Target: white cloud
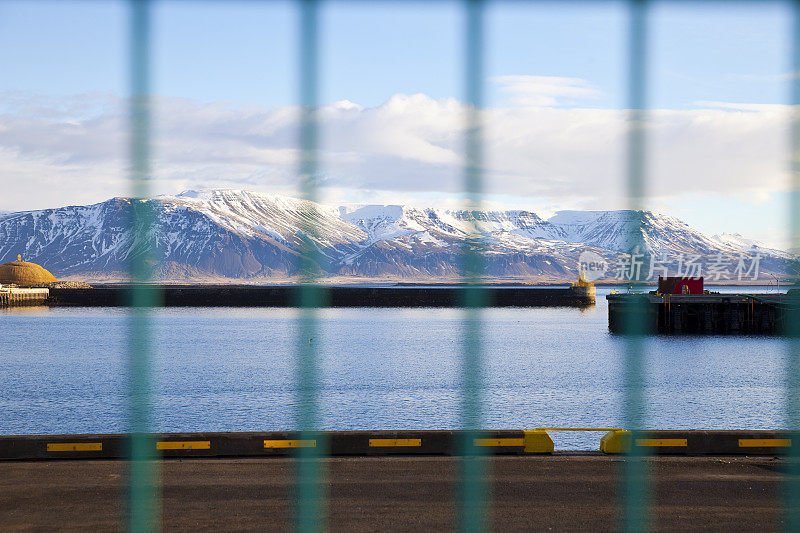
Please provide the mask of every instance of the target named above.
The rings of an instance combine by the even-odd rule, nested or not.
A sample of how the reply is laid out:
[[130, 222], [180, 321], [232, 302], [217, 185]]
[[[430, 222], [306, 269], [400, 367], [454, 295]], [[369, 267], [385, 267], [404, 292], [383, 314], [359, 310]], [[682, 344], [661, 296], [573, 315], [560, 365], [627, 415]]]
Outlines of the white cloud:
[[554, 106], [579, 100], [595, 98], [600, 97], [600, 92], [583, 79], [577, 78], [546, 76], [516, 75], [494, 77], [490, 80], [500, 86], [500, 91], [508, 96], [508, 103], [515, 106], [531, 107]]
[[693, 103], [697, 107], [704, 108], [721, 109], [733, 111], [755, 112], [772, 111], [784, 112], [785, 113], [790, 111], [791, 106], [783, 104], [758, 104], [742, 103], [711, 101], [697, 101]]
[[[437, 99], [419, 95], [397, 95], [378, 107], [366, 107], [340, 101], [320, 109], [323, 186], [341, 201], [365, 201], [372, 192], [386, 202], [387, 191], [400, 197], [456, 195], [463, 187], [462, 159], [465, 109], [456, 99]], [[0, 209], [11, 210], [90, 202], [128, 193], [125, 171], [127, 147], [125, 101], [100, 95], [93, 106], [91, 95], [55, 101], [17, 95], [0, 98]], [[493, 108], [486, 111], [486, 192], [499, 198], [530, 198], [533, 205], [604, 209], [625, 206], [624, 158], [627, 113], [622, 110], [535, 106]], [[298, 109], [291, 107], [262, 108], [200, 103], [179, 98], [155, 98], [154, 103], [154, 193], [173, 193], [191, 187], [227, 186], [288, 193], [296, 189], [297, 125]], [[788, 182], [785, 170], [788, 107], [699, 102], [697, 109], [651, 111], [648, 193], [656, 199], [684, 194], [753, 195], [785, 190]], [[589, 96], [592, 90], [575, 80], [520, 77], [520, 86], [551, 83], [550, 98]]]

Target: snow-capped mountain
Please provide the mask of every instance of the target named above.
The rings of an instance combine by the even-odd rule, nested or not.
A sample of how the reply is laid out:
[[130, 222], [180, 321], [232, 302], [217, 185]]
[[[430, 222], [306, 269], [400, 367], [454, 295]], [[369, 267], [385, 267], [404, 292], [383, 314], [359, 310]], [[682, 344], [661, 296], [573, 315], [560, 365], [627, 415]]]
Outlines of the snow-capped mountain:
[[[152, 214], [152, 224], [147, 234], [147, 244], [154, 252], [153, 277], [172, 280], [247, 279], [279, 279], [295, 276], [304, 240], [315, 247], [321, 275], [417, 279], [452, 279], [458, 276], [464, 242], [477, 230], [483, 241], [487, 277], [539, 280], [573, 280], [578, 273], [578, 257], [582, 251], [593, 251], [613, 263], [635, 242], [646, 253], [735, 257], [755, 250], [764, 255], [761, 270], [782, 274], [790, 267], [789, 255], [735, 235], [707, 237], [675, 218], [644, 211], [562, 211], [546, 220], [529, 211], [473, 211], [375, 205], [331, 207], [290, 197], [224, 189], [213, 189], [147, 199], [143, 204]], [[57, 276], [123, 278], [131, 255], [136, 249], [130, 228], [133, 200], [118, 197], [98, 204], [4, 214], [0, 216], [0, 263], [21, 255], [50, 269]]]
[[746, 238], [737, 233], [734, 234], [725, 233], [713, 236], [712, 240], [721, 245], [726, 246], [749, 253], [754, 253], [758, 252], [763, 254], [775, 256], [789, 256], [785, 252], [765, 245], [755, 240]]

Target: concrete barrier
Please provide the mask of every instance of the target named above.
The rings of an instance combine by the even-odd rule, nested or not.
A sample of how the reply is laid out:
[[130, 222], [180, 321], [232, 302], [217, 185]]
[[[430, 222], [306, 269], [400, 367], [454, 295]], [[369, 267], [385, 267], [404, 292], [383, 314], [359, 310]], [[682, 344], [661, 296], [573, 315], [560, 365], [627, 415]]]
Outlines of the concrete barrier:
[[[283, 457], [295, 455], [300, 448], [315, 447], [321, 456], [415, 455], [459, 455], [467, 453], [502, 455], [548, 454], [554, 451], [553, 441], [545, 428], [531, 430], [510, 430], [482, 431], [468, 435], [461, 431], [435, 430], [321, 432], [308, 435], [295, 432], [249, 432], [153, 434], [149, 436], [154, 455], [165, 457]], [[800, 444], [800, 434], [772, 431], [657, 431], [635, 432], [613, 429], [601, 438], [600, 451], [609, 454], [628, 453], [633, 445], [645, 454], [670, 455], [778, 455], [789, 452], [794, 440]], [[0, 460], [49, 459], [122, 459], [127, 457], [130, 436], [123, 434], [0, 436]], [[562, 431], [566, 428], [548, 428]]]
[[788, 453], [794, 440], [795, 446], [800, 445], [800, 434], [782, 431], [712, 430], [665, 430], [634, 432], [617, 430], [608, 432], [601, 440], [600, 451], [608, 454], [628, 453], [634, 445], [642, 453], [654, 455], [779, 455]]
[[[346, 456], [351, 455], [458, 455], [464, 453], [508, 454], [549, 453], [553, 452], [553, 442], [545, 431], [502, 430], [478, 432], [471, 436], [472, 444], [466, 443], [467, 434], [459, 431], [430, 430], [426, 431], [366, 431], [320, 432], [309, 436], [295, 432], [172, 433], [151, 435], [153, 454], [165, 457], [210, 457], [291, 456], [301, 448], [316, 447], [320, 455]], [[123, 434], [95, 434], [91, 435], [62, 435], [0, 436], [0, 460], [100, 458], [113, 459], [127, 457], [130, 436]]]

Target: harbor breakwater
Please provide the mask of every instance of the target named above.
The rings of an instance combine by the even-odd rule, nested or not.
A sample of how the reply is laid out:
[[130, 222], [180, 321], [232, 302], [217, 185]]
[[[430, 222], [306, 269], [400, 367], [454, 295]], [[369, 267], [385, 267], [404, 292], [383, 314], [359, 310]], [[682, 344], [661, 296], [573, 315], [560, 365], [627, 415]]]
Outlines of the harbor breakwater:
[[[290, 285], [255, 286], [251, 285], [156, 285], [155, 290], [159, 305], [170, 307], [297, 307], [299, 302], [299, 287]], [[455, 285], [437, 286], [389, 286], [381, 287], [359, 286], [320, 286], [321, 307], [460, 307], [464, 301], [464, 287]], [[483, 293], [483, 304], [488, 307], [587, 307], [595, 304], [595, 287], [579, 287], [483, 286], [476, 288]], [[132, 285], [98, 285], [91, 288], [63, 288], [51, 289], [47, 305], [58, 306], [108, 306], [115, 307], [129, 305]]]

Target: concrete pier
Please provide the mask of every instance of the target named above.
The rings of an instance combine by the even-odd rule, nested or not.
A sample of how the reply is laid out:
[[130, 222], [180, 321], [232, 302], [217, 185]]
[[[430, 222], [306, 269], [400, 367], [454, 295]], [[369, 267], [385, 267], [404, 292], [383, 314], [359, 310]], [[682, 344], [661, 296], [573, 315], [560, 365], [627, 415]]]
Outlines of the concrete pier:
[[[625, 458], [593, 454], [542, 456], [503, 456], [486, 458], [485, 491], [487, 528], [491, 531], [614, 531], [622, 529], [621, 479]], [[462, 458], [437, 456], [418, 457], [385, 456], [381, 457], [338, 457], [321, 459], [325, 516], [319, 528], [334, 531], [455, 531], [458, 526]], [[783, 529], [783, 489], [788, 469], [783, 460], [767, 457], [656, 457], [648, 459], [647, 472], [652, 484], [648, 516], [653, 531], [777, 531]], [[286, 531], [293, 528], [296, 510], [296, 460], [289, 458], [249, 458], [241, 459], [170, 459], [158, 462], [160, 528], [166, 531]], [[124, 461], [62, 459], [55, 461], [0, 461], [0, 522], [4, 531], [42, 531], [67, 530], [119, 531], [126, 529], [127, 479], [128, 466]]]
[[0, 289], [0, 307], [4, 307], [28, 305], [43, 305], [47, 303], [49, 293], [49, 289], [45, 288], [27, 288], [5, 287]]
[[[328, 524], [333, 531], [418, 530], [455, 530], [459, 514], [458, 497], [463, 461], [463, 432], [440, 430], [326, 432], [308, 435], [289, 432], [208, 433], [152, 434], [150, 443], [157, 465], [163, 529], [284, 531], [292, 527], [296, 500], [297, 449], [318, 446], [323, 474], [322, 485]], [[542, 433], [566, 428], [542, 428], [530, 430], [489, 430], [469, 435], [483, 451], [487, 525], [499, 531], [550, 531], [618, 530], [623, 503], [618, 492], [627, 450], [634, 446], [643, 448], [653, 495], [649, 513], [656, 530], [777, 530], [783, 518], [781, 493], [788, 471], [784, 457], [799, 434], [785, 431], [697, 431], [687, 430], [628, 432], [612, 428], [602, 439], [607, 450], [609, 437], [621, 439], [624, 449], [611, 452], [556, 452], [539, 449]], [[0, 436], [0, 522], [3, 530], [124, 529], [129, 444], [126, 434]], [[567, 428], [573, 430], [591, 430], [608, 428]]]
[[[163, 306], [214, 307], [291, 307], [297, 305], [297, 287], [289, 285], [259, 286], [249, 285], [164, 285], [157, 287]], [[463, 289], [458, 285], [398, 286], [322, 286], [324, 306], [331, 307], [456, 307], [462, 304]], [[588, 307], [595, 304], [595, 287], [485, 286], [479, 289], [485, 291], [486, 305], [494, 307], [527, 307], [550, 306]], [[131, 287], [127, 285], [97, 285], [91, 288], [51, 288], [49, 304], [56, 306], [127, 306]]]
[[676, 295], [647, 293], [649, 294], [611, 294], [607, 296], [609, 313], [609, 329], [615, 333], [623, 333], [630, 320], [643, 321], [647, 333], [680, 334], [752, 334], [773, 335], [787, 332], [788, 309], [800, 305], [800, 297], [786, 294], [716, 294]]

